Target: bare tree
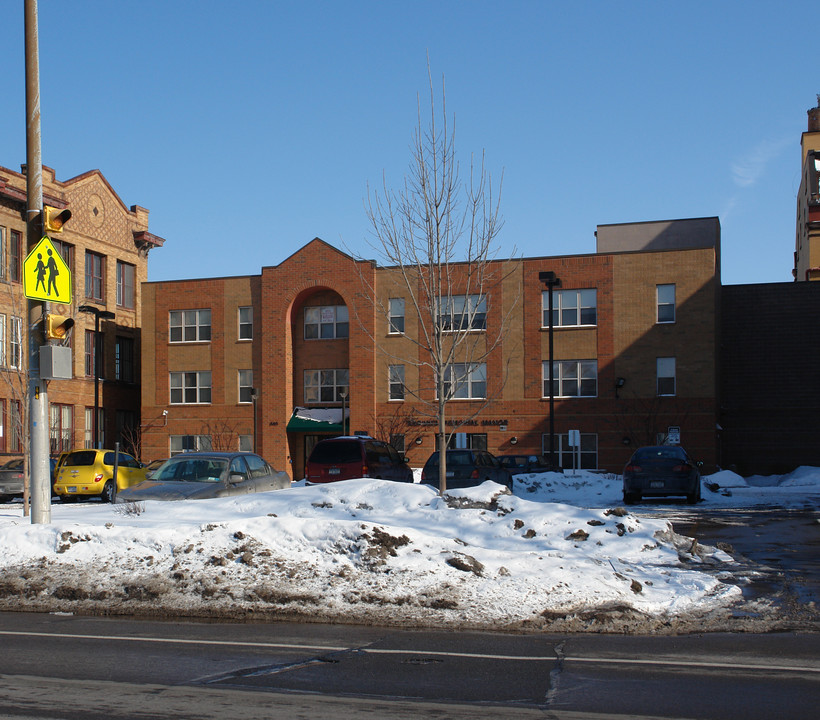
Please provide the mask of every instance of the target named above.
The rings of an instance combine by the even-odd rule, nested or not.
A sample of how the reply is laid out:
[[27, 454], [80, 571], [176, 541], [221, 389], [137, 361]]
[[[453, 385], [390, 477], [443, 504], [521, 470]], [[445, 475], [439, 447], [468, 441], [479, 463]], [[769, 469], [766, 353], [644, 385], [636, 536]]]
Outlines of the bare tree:
[[5, 308], [10, 311], [8, 316], [4, 317], [5, 323], [3, 327], [5, 334], [0, 339], [0, 380], [8, 392], [8, 410], [9, 426], [7, 436], [14, 448], [22, 453], [24, 461], [24, 471], [23, 515], [28, 517], [30, 509], [30, 484], [28, 414], [29, 398], [28, 366], [23, 322], [27, 314], [27, 303], [23, 297], [19, 287], [5, 280], [7, 294]]
[[[518, 298], [493, 316], [502, 318], [494, 328], [487, 321], [489, 300], [501, 301], [501, 289], [507, 266], [495, 260], [495, 241], [502, 226], [498, 195], [494, 195], [490, 175], [485, 168], [483, 152], [478, 163], [472, 157], [468, 177], [462, 181], [456, 156], [454, 120], [448, 121], [443, 79], [439, 114], [428, 62], [430, 94], [429, 120], [423, 122], [422, 101], [418, 101], [418, 124], [413, 138], [411, 164], [399, 190], [391, 190], [383, 178], [381, 193], [368, 188], [367, 212], [375, 239], [371, 244], [384, 263], [397, 271], [399, 283], [418, 322], [418, 332], [408, 336], [407, 352], [389, 357], [418, 368], [419, 387], [406, 389], [417, 401], [418, 413], [437, 419], [437, 444], [440, 451], [439, 487], [442, 494], [446, 489], [446, 446], [460, 424], [446, 419], [448, 401], [472, 395], [471, 387], [479, 390], [474, 394], [483, 400], [472, 405], [471, 420], [502, 391], [506, 376], [487, 384], [486, 362], [500, 346], [509, 328], [509, 316]], [[390, 307], [365, 280], [366, 294], [379, 312], [389, 319]]]
[[230, 423], [226, 418], [214, 420], [203, 424], [203, 434], [209, 436], [211, 445], [210, 449], [214, 451], [235, 451], [238, 447], [239, 432], [237, 431], [238, 423]]

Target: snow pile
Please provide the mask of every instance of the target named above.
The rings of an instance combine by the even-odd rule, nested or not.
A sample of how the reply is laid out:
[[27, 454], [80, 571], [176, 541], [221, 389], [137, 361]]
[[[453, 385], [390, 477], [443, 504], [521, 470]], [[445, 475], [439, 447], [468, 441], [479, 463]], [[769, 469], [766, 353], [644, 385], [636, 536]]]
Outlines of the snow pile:
[[[559, 480], [550, 475], [529, 477], [516, 483], [516, 496], [494, 482], [440, 496], [430, 486], [361, 479], [225, 499], [110, 505], [93, 502], [53, 506], [51, 525], [31, 525], [17, 504], [0, 508], [1, 578], [0, 609], [14, 609], [230, 617], [303, 617], [317, 620], [504, 629], [544, 627], [557, 620], [580, 622], [585, 628], [612, 629], [611, 618], [653, 618], [666, 623], [676, 615], [705, 613], [740, 600], [740, 590], [717, 577], [734, 564], [730, 555], [675, 534], [667, 520], [640, 518], [618, 506], [617, 478], [591, 474]], [[599, 504], [543, 502], [573, 491], [603, 501]]]

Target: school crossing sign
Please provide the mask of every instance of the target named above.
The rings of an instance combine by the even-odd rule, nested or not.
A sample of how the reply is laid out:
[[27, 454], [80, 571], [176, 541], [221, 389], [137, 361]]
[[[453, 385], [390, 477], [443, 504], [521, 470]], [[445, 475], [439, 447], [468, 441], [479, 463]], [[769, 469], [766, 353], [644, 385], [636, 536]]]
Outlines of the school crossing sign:
[[70, 269], [49, 238], [45, 235], [25, 259], [23, 266], [23, 281], [24, 295], [29, 299], [71, 304], [72, 300], [72, 285]]

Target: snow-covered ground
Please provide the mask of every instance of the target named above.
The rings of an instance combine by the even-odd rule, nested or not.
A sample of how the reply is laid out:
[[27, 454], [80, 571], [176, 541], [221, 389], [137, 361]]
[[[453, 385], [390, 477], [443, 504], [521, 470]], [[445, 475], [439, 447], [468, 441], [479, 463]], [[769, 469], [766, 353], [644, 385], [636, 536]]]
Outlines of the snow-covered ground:
[[[642, 506], [622, 508], [620, 479], [616, 475], [581, 472], [517, 476], [513, 494], [493, 482], [439, 496], [430, 486], [361, 479], [320, 486], [293, 485], [292, 489], [228, 499], [108, 505], [97, 502], [52, 506], [52, 524], [31, 525], [19, 502], [0, 506], [0, 609], [222, 617], [286, 617], [328, 621], [494, 629], [633, 630], [676, 631], [704, 627], [707, 618], [728, 618], [742, 599], [741, 589], [731, 582], [734, 559], [727, 553], [675, 534], [667, 520], [648, 517]], [[744, 479], [726, 471], [704, 478], [704, 506], [747, 507], [755, 505], [817, 508], [820, 504], [820, 469], [802, 468], [788, 476]]]

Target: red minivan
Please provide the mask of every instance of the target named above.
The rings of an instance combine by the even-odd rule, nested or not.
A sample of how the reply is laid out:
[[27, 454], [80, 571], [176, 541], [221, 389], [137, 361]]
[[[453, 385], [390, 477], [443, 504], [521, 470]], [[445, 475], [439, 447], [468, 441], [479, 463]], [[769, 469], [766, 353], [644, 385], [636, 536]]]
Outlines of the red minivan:
[[311, 483], [326, 483], [355, 478], [373, 478], [403, 482], [413, 482], [412, 471], [404, 458], [388, 443], [363, 436], [331, 438], [319, 441], [312, 450], [306, 465], [306, 482]]

